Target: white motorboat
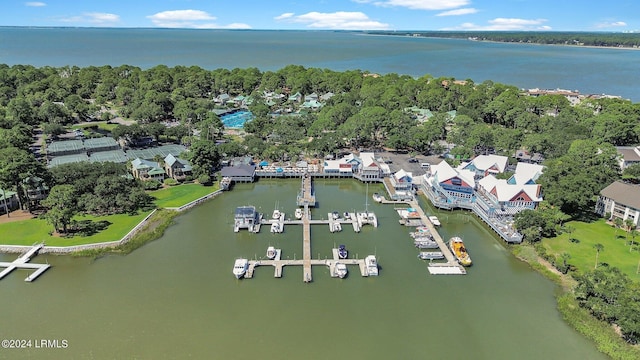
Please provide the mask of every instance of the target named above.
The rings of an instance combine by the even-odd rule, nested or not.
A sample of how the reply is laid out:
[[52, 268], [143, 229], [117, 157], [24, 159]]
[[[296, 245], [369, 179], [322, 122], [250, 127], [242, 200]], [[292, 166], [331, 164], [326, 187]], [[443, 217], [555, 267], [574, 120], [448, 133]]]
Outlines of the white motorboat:
[[349, 212], [345, 212], [344, 211], [343, 216], [345, 219], [350, 219], [350, 215]]
[[336, 222], [329, 226], [331, 226], [331, 232], [338, 232], [342, 231], [342, 228], [340, 223]]
[[272, 217], [274, 219], [280, 219], [281, 216], [281, 212], [277, 209], [276, 208], [273, 212]]
[[440, 226], [441, 224], [439, 220], [436, 216], [430, 216], [428, 217], [431, 222], [434, 226]]
[[348, 273], [346, 264], [340, 262], [336, 262], [335, 265], [335, 271], [336, 275], [340, 278], [342, 278], [346, 277], [347, 273]]
[[365, 263], [367, 271], [368, 276], [378, 276], [378, 266], [376, 257], [374, 255], [370, 255], [366, 257], [365, 258]]
[[383, 196], [378, 193], [374, 193], [372, 196], [374, 201], [379, 202], [379, 203], [383, 201]]
[[294, 215], [296, 219], [302, 219], [303, 215], [303, 210], [300, 208], [296, 208], [295, 213]]
[[444, 254], [441, 252], [420, 252], [418, 256], [419, 259], [426, 260], [435, 260], [444, 259]]
[[273, 260], [277, 255], [277, 251], [274, 246], [269, 246], [267, 249], [266, 256], [269, 260]]
[[234, 265], [233, 269], [233, 273], [236, 277], [238, 279], [243, 278], [246, 273], [248, 269], [248, 260], [243, 258], [238, 258], [240, 259], [236, 259]]
[[339, 212], [335, 211], [331, 213], [331, 215], [333, 219], [333, 220], [337, 220], [341, 217], [340, 216]]
[[278, 233], [282, 232], [281, 229], [280, 224], [277, 222], [275, 222], [271, 224], [271, 232], [274, 233]]

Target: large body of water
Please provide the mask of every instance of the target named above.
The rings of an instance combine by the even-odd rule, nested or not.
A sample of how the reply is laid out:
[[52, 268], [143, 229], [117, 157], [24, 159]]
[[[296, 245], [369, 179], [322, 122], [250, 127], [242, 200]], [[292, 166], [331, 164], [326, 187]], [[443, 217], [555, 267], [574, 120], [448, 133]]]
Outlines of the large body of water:
[[640, 100], [637, 77], [640, 72], [640, 51], [616, 49], [479, 42], [465, 40], [363, 35], [357, 33], [321, 31], [249, 31], [215, 30], [138, 29], [71, 28], [0, 28], [0, 63], [13, 64], [30, 64], [38, 66], [93, 65], [119, 65], [126, 64], [147, 68], [161, 64], [169, 66], [182, 65], [186, 66], [197, 65], [207, 69], [256, 67], [262, 70], [277, 70], [288, 64], [294, 64], [338, 70], [359, 69], [373, 72], [406, 74], [417, 77], [427, 74], [479, 81], [491, 80], [524, 88], [558, 88], [578, 90], [582, 93], [618, 95], [636, 102]]
[[[392, 205], [368, 204], [379, 217], [379, 228], [366, 227], [357, 235], [348, 226], [340, 233], [330, 233], [327, 226], [312, 225], [312, 253], [319, 258], [329, 257], [335, 244], [346, 244], [353, 257], [376, 253], [381, 267], [380, 277], [362, 278], [354, 267], [346, 279], [331, 278], [327, 267], [313, 267], [313, 283], [303, 283], [301, 267], [284, 267], [284, 278], [273, 278], [273, 267], [258, 268], [251, 280], [236, 280], [231, 271], [235, 257], [262, 257], [270, 244], [283, 249], [283, 258], [301, 258], [301, 226], [287, 226], [283, 234], [271, 234], [266, 227], [258, 234], [232, 232], [233, 208], [251, 203], [269, 215], [277, 204], [290, 216], [294, 209], [299, 180], [274, 180], [242, 185], [182, 215], [161, 239], [150, 243], [126, 256], [107, 256], [97, 260], [39, 255], [33, 262], [49, 262], [54, 266], [34, 283], [24, 283], [25, 272], [17, 271], [0, 281], [1, 338], [67, 340], [67, 349], [0, 350], [0, 358], [79, 359], [255, 359], [418, 359], [431, 358], [511, 360], [542, 359], [605, 359], [592, 344], [566, 325], [555, 308], [554, 285], [509, 254], [503, 243], [467, 212], [438, 212], [442, 237], [463, 236], [474, 262], [466, 276], [428, 276], [426, 263], [417, 259], [408, 228], [402, 227]], [[313, 212], [314, 218], [326, 217], [329, 211], [365, 210], [366, 192], [382, 191], [381, 185], [367, 187], [354, 180], [333, 181], [322, 180], [315, 182], [319, 205]], [[0, 255], [0, 261], [12, 260], [16, 256]]]

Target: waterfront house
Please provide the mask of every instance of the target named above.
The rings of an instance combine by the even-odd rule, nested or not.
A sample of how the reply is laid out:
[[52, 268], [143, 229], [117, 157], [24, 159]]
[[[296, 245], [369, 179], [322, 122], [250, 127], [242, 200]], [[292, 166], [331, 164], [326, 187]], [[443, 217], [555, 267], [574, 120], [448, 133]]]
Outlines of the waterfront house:
[[538, 178], [542, 175], [544, 167], [542, 165], [527, 163], [518, 162], [516, 166], [515, 173], [506, 181], [510, 184], [524, 185], [531, 184], [536, 184]]
[[23, 186], [26, 192], [27, 198], [31, 205], [35, 205], [48, 196], [49, 191], [49, 187], [45, 184], [44, 179], [36, 176], [31, 176], [23, 179]]
[[8, 207], [9, 212], [14, 211], [12, 210], [18, 209], [19, 205], [18, 197], [16, 192], [11, 191], [2, 189], [0, 189], [0, 214], [6, 214], [6, 210]]
[[348, 155], [336, 160], [332, 160], [326, 159], [323, 164], [323, 170], [325, 174], [333, 174], [345, 176], [346, 175], [352, 176], [360, 167], [361, 161], [358, 157], [353, 154]]
[[255, 180], [256, 172], [256, 165], [239, 164], [232, 166], [226, 166], [221, 169], [221, 176], [229, 179], [234, 182], [252, 182]]
[[164, 161], [165, 165], [165, 172], [167, 176], [174, 179], [178, 181], [182, 181], [192, 174], [192, 167], [188, 161], [180, 158], [178, 158], [171, 154], [170, 154], [165, 157]]
[[631, 220], [637, 229], [640, 216], [640, 185], [633, 184], [617, 181], [602, 189], [596, 205], [596, 213], [602, 216], [609, 214], [611, 219], [619, 218], [624, 221]]
[[516, 181], [510, 182], [504, 179], [498, 179], [492, 175], [488, 175], [479, 181], [476, 196], [476, 202], [484, 208], [490, 217], [494, 215], [503, 216], [512, 216], [523, 210], [529, 209], [534, 210], [543, 199], [541, 195], [541, 186], [530, 181], [520, 185]]
[[619, 162], [621, 169], [625, 169], [631, 165], [640, 164], [640, 146], [634, 147], [615, 147], [620, 155]]
[[367, 182], [372, 182], [379, 181], [383, 176], [383, 170], [379, 162], [375, 158], [375, 154], [372, 152], [362, 152], [358, 158], [354, 156], [355, 160], [353, 163], [357, 164], [356, 172], [356, 176], [359, 180]]
[[470, 162], [464, 162], [457, 168], [461, 169], [473, 171], [476, 179], [481, 179], [488, 175], [493, 174], [503, 173], [507, 167], [508, 161], [508, 157], [504, 156], [496, 155], [479, 155], [471, 160]]
[[155, 180], [163, 183], [165, 176], [165, 171], [159, 163], [147, 160], [137, 158], [131, 161], [131, 169], [133, 177], [144, 181], [151, 180]]
[[447, 161], [443, 161], [438, 164], [431, 166], [429, 171], [423, 176], [422, 187], [423, 191], [431, 198], [434, 203], [438, 203], [446, 208], [452, 208], [459, 207], [462, 203], [462, 207], [470, 207], [473, 200], [474, 189], [476, 185], [475, 178], [475, 172], [468, 169], [453, 169]]

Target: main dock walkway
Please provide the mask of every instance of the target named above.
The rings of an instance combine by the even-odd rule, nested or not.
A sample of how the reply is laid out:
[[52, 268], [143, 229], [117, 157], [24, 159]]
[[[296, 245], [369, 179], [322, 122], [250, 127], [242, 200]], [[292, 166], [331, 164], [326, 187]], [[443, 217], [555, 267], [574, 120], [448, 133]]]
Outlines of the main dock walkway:
[[35, 271], [26, 278], [25, 277], [25, 281], [30, 282], [34, 280], [51, 266], [48, 264], [36, 264], [28, 263], [35, 254], [44, 247], [44, 243], [40, 243], [42, 244], [35, 245], [24, 254], [19, 257], [12, 262], [0, 262], [0, 266], [5, 268], [0, 274], [0, 280], [6, 276], [14, 270], [19, 268], [24, 269], [35, 269]]

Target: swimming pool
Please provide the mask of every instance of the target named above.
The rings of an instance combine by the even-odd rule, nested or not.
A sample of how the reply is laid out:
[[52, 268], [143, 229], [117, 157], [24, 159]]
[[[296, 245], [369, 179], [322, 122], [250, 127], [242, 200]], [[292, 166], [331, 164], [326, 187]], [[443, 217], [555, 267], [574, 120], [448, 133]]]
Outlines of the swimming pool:
[[244, 123], [253, 120], [253, 115], [250, 111], [244, 110], [240, 110], [233, 113], [220, 116], [220, 118], [226, 128], [243, 128]]

